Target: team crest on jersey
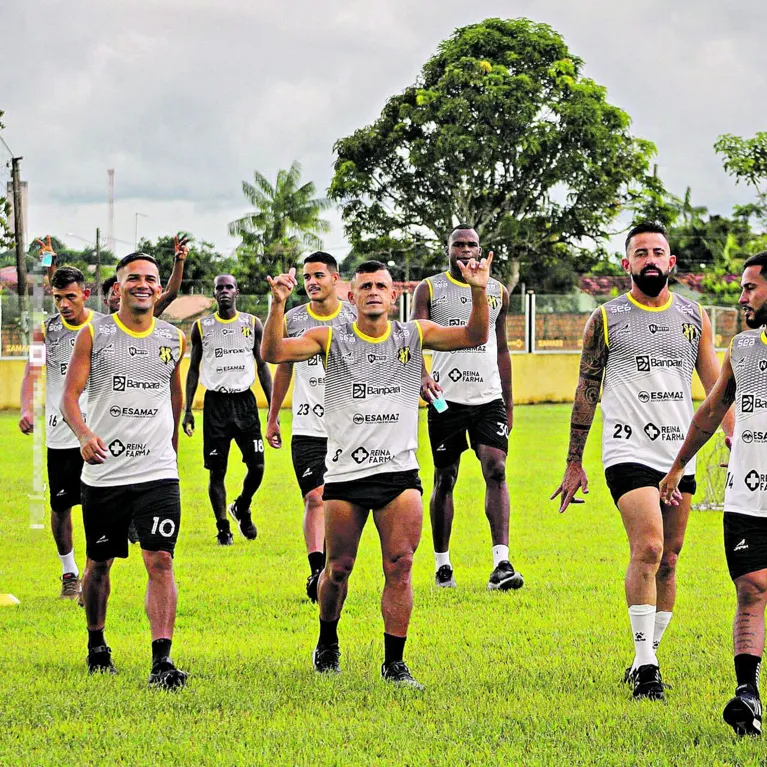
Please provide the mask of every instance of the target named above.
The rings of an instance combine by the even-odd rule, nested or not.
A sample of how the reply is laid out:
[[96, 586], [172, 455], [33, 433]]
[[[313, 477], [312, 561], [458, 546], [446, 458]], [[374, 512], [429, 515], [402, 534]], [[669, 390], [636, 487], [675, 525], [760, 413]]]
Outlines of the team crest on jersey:
[[498, 296], [487, 295], [487, 302], [490, 309], [495, 309], [501, 307], [501, 298]]
[[401, 364], [406, 365], [410, 361], [411, 357], [411, 351], [409, 347], [403, 347], [398, 350], [397, 356]]
[[173, 360], [172, 351], [170, 347], [166, 346], [161, 346], [159, 349], [159, 356], [162, 362], [166, 364]]
[[241, 327], [241, 333], [246, 337], [250, 337], [252, 334], [252, 329], [249, 325], [245, 325]]
[[682, 323], [682, 331], [683, 335], [688, 342], [692, 344], [699, 336], [699, 330], [696, 325], [689, 323]]

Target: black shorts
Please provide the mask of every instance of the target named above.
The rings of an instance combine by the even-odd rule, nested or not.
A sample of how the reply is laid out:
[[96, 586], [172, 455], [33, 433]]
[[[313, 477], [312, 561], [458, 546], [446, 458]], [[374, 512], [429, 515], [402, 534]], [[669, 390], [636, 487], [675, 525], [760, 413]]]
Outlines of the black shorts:
[[738, 513], [724, 512], [723, 517], [724, 541], [727, 564], [730, 575], [733, 580], [743, 575], [761, 570], [767, 569], [767, 519]]
[[96, 487], [82, 483], [82, 501], [87, 557], [95, 561], [102, 562], [116, 557], [127, 558], [129, 549], [128, 538], [128, 529], [130, 522], [134, 522], [142, 549], [149, 551], [166, 551], [173, 555], [179, 531], [181, 512], [179, 482], [175, 478], [134, 484], [109, 487]]
[[55, 512], [62, 512], [81, 503], [80, 478], [84, 462], [79, 448], [67, 448], [61, 449], [47, 448], [47, 470], [51, 509]]
[[423, 495], [423, 490], [417, 469], [414, 470], [384, 473], [346, 482], [331, 482], [324, 485], [323, 497], [324, 501], [335, 500], [342, 500], [364, 508], [375, 511], [385, 507], [405, 491], [409, 489], [416, 489]]
[[231, 440], [234, 439], [242, 453], [242, 461], [249, 466], [264, 465], [264, 448], [256, 399], [251, 389], [237, 393], [221, 393], [213, 391], [207, 391], [204, 398], [203, 415], [203, 441], [204, 465], [206, 469], [222, 472], [226, 471]]
[[294, 471], [303, 497], [313, 490], [323, 485], [326, 468], [325, 460], [327, 451], [327, 438], [298, 435], [293, 435], [291, 442], [291, 452]]
[[428, 428], [434, 465], [438, 468], [443, 468], [456, 463], [467, 448], [467, 432], [471, 448], [476, 452], [479, 445], [484, 445], [502, 450], [508, 454], [508, 424], [506, 407], [502, 399], [479, 405], [465, 405], [448, 401], [448, 409], [440, 414], [432, 407], [428, 408]]
[[[643, 487], [658, 487], [665, 473], [638, 463], [621, 463], [609, 467], [605, 469], [606, 482], [616, 506], [620, 497], [629, 491]], [[696, 480], [694, 475], [684, 475], [679, 484], [680, 492], [694, 495], [697, 488]]]

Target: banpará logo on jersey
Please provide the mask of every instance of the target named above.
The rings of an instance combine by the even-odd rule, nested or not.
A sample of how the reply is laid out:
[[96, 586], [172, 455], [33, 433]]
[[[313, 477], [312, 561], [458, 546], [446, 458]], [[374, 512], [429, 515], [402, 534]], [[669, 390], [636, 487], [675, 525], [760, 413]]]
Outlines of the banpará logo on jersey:
[[232, 349], [216, 347], [214, 351], [214, 357], [219, 358], [234, 354], [247, 354], [250, 350], [239, 348]]
[[355, 413], [353, 416], [353, 423], [357, 425], [368, 424], [394, 424], [399, 422], [399, 413], [385, 413], [367, 414]]
[[648, 327], [649, 332], [654, 335], [654, 334], [664, 332], [670, 332], [670, 328], [669, 326], [654, 324], [656, 323], [651, 323]]
[[399, 361], [402, 365], [407, 365], [411, 358], [411, 351], [410, 347], [405, 346], [400, 348], [397, 353], [397, 357]]
[[673, 402], [684, 401], [684, 392], [680, 391], [643, 391], [638, 392], [638, 400], [643, 403], [658, 402]]
[[482, 383], [484, 380], [479, 371], [467, 370], [462, 371], [456, 368], [454, 368], [449, 371], [448, 376], [455, 384], [461, 381], [465, 383]]
[[65, 376], [67, 372], [68, 367], [68, 363], [60, 363], [60, 374], [61, 376]]
[[683, 359], [671, 357], [659, 358], [654, 358], [647, 355], [637, 355], [635, 357], [637, 372], [650, 372], [652, 368], [678, 368], [683, 366]]
[[309, 380], [309, 385], [313, 387], [324, 385], [325, 381], [325, 377], [311, 377]]
[[751, 492], [755, 492], [757, 490], [767, 490], [767, 475], [756, 471], [753, 469], [748, 472], [744, 478], [744, 483]]
[[117, 406], [112, 406], [109, 412], [112, 417], [146, 418], [153, 418], [158, 413], [158, 408], [121, 407]]
[[167, 346], [160, 346], [159, 351], [159, 357], [162, 362], [167, 365], [169, 362], [173, 361], [172, 349]]
[[128, 458], [140, 457], [149, 455], [151, 452], [146, 443], [124, 443], [118, 439], [114, 439], [108, 446], [110, 453], [115, 457], [124, 456]]
[[630, 313], [632, 309], [632, 306], [628, 304], [623, 305], [614, 305], [609, 307], [610, 313], [615, 314], [623, 314]]
[[129, 354], [131, 357], [140, 356], [145, 356], [149, 354], [149, 351], [145, 348], [141, 348], [133, 346], [129, 346], [128, 349]]
[[147, 381], [131, 379], [125, 376], [115, 375], [113, 379], [112, 389], [117, 392], [124, 392], [130, 390], [157, 390], [161, 388], [160, 382], [154, 381]]
[[319, 355], [315, 355], [307, 360], [307, 365], [312, 366], [317, 366], [319, 363]]
[[366, 399], [367, 396], [386, 396], [394, 394], [399, 394], [402, 388], [398, 385], [382, 386], [378, 386], [371, 384], [356, 382], [352, 382], [352, 399]]
[[447, 324], [448, 327], [452, 327], [465, 326], [467, 323], [459, 318], [449, 318]]
[[367, 353], [367, 359], [369, 364], [373, 364], [377, 362], [386, 362], [388, 358], [385, 354]]
[[682, 333], [684, 338], [691, 344], [695, 342], [699, 338], [700, 334], [699, 328], [695, 325], [691, 323], [682, 323]]
[[743, 393], [741, 396], [741, 411], [744, 413], [752, 413], [756, 410], [767, 409], [767, 399], [755, 395], [750, 393]]
[[241, 326], [241, 332], [244, 337], [248, 338], [252, 336], [252, 328], [250, 324], [246, 325]]
[[744, 430], [741, 435], [741, 438], [744, 443], [749, 444], [754, 442], [761, 443], [767, 442], [767, 432], [761, 431]]
[[243, 365], [227, 365], [216, 367], [216, 373], [223, 374], [221, 373], [234, 372], [245, 371], [247, 366]]

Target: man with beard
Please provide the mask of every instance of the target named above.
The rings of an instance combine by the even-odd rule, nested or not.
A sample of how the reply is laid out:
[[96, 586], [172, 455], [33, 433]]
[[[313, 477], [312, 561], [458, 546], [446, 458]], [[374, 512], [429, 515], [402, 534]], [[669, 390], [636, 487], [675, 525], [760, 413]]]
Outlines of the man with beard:
[[[572, 413], [567, 468], [562, 482], [551, 498], [561, 494], [560, 513], [570, 504], [584, 501], [573, 497], [579, 488], [588, 493], [588, 481], [581, 459], [604, 379], [602, 457], [608, 486], [621, 515], [630, 545], [630, 560], [625, 579], [625, 590], [636, 656], [624, 679], [633, 686], [634, 698], [663, 699], [664, 695], [656, 651], [671, 618], [676, 592], [676, 564], [683, 542], [692, 497], [696, 488], [693, 461], [679, 484], [681, 495], [678, 504], [661, 503], [658, 484], [688, 429], [693, 413], [691, 378], [696, 369], [707, 393], [713, 388], [720, 369], [713, 345], [710, 320], [698, 304], [668, 291], [668, 277], [677, 260], [670, 252], [664, 228], [656, 223], [640, 223], [627, 234], [623, 267], [633, 281], [630, 292], [603, 305], [591, 315], [585, 330], [578, 383]], [[731, 435], [733, 421], [729, 417], [724, 431]]]
[[746, 323], [750, 329], [735, 336], [726, 355], [718, 381], [701, 407], [697, 410], [686, 438], [668, 474], [660, 483], [661, 500], [668, 504], [678, 499], [682, 478], [695, 455], [711, 437], [735, 402], [736, 416], [731, 455], [727, 469], [724, 505], [724, 542], [729, 571], [736, 587], [737, 601], [733, 632], [734, 660], [737, 683], [735, 695], [724, 708], [724, 720], [740, 735], [760, 735], [762, 712], [758, 686], [765, 633], [765, 606], [767, 602], [767, 455], [764, 448], [767, 438], [767, 337], [764, 326], [767, 322], [767, 250], [745, 260], [739, 303], [744, 309]]
[[[291, 456], [295, 473], [304, 501], [303, 529], [310, 569], [305, 591], [312, 602], [317, 602], [317, 589], [320, 573], [325, 566], [323, 488], [326, 469], [327, 436], [324, 424], [324, 370], [320, 354], [306, 361], [279, 364], [275, 374], [266, 435], [268, 443], [277, 450], [282, 447], [279, 419], [279, 412], [288, 389], [294, 366], [296, 371], [295, 385], [292, 401], [292, 425]], [[284, 335], [290, 338], [300, 337], [310, 328], [326, 326], [339, 327], [355, 321], [357, 313], [352, 305], [340, 301], [336, 294], [336, 285], [339, 278], [336, 259], [328, 253], [316, 252], [306, 257], [303, 264], [303, 282], [310, 300], [308, 304], [293, 308], [285, 314]]]
[[[217, 305], [217, 312], [197, 320], [192, 327], [191, 340], [192, 346], [190, 364], [186, 382], [186, 410], [182, 425], [186, 434], [192, 436], [195, 424], [192, 406], [200, 379], [206, 390], [203, 408], [203, 442], [204, 466], [209, 472], [209, 497], [216, 519], [218, 544], [232, 546], [233, 538], [226, 514], [227, 509], [245, 538], [253, 541], [257, 536], [257, 530], [252, 521], [250, 506], [253, 497], [262, 482], [264, 471], [264, 449], [257, 403], [251, 387], [255, 381], [254, 362], [268, 403], [271, 399], [272, 385], [271, 372], [260, 356], [260, 348], [263, 326], [257, 316], [237, 311], [236, 302], [239, 293], [236, 280], [232, 275], [222, 274], [214, 278], [214, 295]], [[247, 468], [240, 495], [227, 507], [225, 479], [232, 438], [237, 443]]]

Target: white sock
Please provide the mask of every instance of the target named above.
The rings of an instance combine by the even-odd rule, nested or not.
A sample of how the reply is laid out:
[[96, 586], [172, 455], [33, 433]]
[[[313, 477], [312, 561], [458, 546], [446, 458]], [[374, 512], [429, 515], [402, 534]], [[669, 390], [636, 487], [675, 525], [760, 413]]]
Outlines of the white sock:
[[509, 561], [509, 547], [506, 545], [494, 545], [492, 549], [494, 568], [498, 566], [501, 561]]
[[631, 668], [636, 669], [644, 665], [659, 665], [653, 647], [656, 605], [631, 605], [628, 609], [635, 649], [635, 658]]
[[79, 571], [76, 564], [73, 550], [68, 553], [67, 555], [58, 555], [62, 565], [62, 574], [74, 573], [77, 576], [79, 576]]
[[452, 568], [450, 560], [449, 551], [442, 552], [438, 552], [434, 551], [435, 561], [435, 571], [438, 571], [442, 566], [447, 565]]
[[658, 647], [666, 629], [667, 628], [672, 617], [672, 611], [656, 611], [654, 625], [654, 633], [653, 650], [657, 651]]

